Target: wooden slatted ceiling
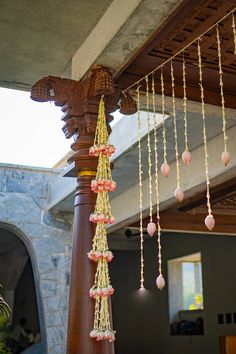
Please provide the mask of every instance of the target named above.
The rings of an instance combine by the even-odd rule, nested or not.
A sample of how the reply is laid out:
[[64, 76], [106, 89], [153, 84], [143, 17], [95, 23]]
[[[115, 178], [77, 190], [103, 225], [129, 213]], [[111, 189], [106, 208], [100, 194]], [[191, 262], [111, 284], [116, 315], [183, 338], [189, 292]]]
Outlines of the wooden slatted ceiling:
[[[188, 44], [215, 23], [226, 14], [236, 7], [236, 0], [189, 0], [183, 2], [179, 8], [169, 18], [159, 30], [158, 29], [151, 41], [144, 47], [132, 61], [116, 79], [117, 84], [123, 88], [127, 87], [164, 62]], [[236, 56], [234, 53], [234, 44], [232, 26], [232, 16], [230, 15], [219, 26], [221, 40], [222, 56], [222, 66], [224, 74], [224, 87], [226, 107], [236, 108]], [[214, 29], [204, 35], [201, 42], [204, 75], [205, 101], [210, 104], [221, 105], [221, 100], [219, 86], [219, 76], [217, 44], [216, 39], [216, 30]], [[184, 53], [186, 62], [187, 84], [187, 91], [188, 99], [195, 101], [200, 101], [199, 79], [197, 45], [195, 42]], [[176, 97], [183, 98], [182, 71], [182, 53], [173, 60], [175, 74], [176, 92]], [[168, 64], [164, 67], [165, 91], [167, 96], [171, 96], [171, 88], [170, 65]], [[156, 90], [157, 94], [161, 92], [160, 81], [160, 71], [155, 72]], [[142, 87], [144, 91], [145, 86], [144, 81]]]

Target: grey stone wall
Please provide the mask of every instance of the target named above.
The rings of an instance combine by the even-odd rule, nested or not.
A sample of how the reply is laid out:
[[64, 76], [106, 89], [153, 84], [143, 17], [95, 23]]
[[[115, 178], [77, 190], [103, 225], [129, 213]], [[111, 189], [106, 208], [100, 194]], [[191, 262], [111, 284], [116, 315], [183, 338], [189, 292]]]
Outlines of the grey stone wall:
[[71, 240], [73, 216], [72, 213], [63, 213], [46, 211], [46, 207], [48, 188], [49, 183], [53, 183], [53, 179], [58, 175], [58, 171], [47, 169], [29, 168], [20, 166], [0, 164], [0, 224], [10, 227], [24, 242], [29, 252], [33, 266], [38, 300], [39, 314], [43, 338], [47, 344], [47, 353], [52, 354], [65, 354], [65, 349], [69, 283], [70, 261]]

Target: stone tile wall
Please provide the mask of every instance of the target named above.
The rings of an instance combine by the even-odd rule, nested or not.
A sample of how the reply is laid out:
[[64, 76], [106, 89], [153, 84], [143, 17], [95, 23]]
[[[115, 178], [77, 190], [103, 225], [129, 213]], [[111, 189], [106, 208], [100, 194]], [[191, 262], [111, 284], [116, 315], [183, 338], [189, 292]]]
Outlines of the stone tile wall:
[[0, 164], [0, 226], [8, 227], [20, 237], [25, 244], [30, 254], [34, 272], [38, 300], [39, 314], [41, 323], [42, 335], [47, 344], [47, 354], [65, 354], [69, 283], [71, 242], [73, 215], [70, 213], [62, 213], [47, 211], [46, 206], [48, 187], [48, 183], [53, 183], [53, 179], [58, 175], [57, 171], [46, 169], [41, 170], [37, 168], [25, 168], [19, 166]]

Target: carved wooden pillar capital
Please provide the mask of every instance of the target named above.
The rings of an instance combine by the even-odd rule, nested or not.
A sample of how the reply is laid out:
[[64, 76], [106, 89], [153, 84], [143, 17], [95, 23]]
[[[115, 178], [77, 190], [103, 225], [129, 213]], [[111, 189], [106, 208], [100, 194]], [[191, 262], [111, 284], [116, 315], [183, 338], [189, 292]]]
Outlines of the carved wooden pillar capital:
[[[67, 162], [72, 164], [65, 174], [69, 176], [76, 176], [81, 169], [96, 168], [96, 158], [89, 157], [88, 153], [89, 147], [93, 144], [97, 121], [98, 109], [101, 95], [105, 96], [104, 98], [106, 110], [107, 124], [111, 122], [113, 118], [110, 114], [120, 108], [123, 114], [133, 114], [136, 110], [136, 105], [130, 96], [126, 94], [124, 96], [120, 89], [115, 88], [111, 72], [108, 68], [105, 68], [100, 65], [96, 65], [83, 79], [79, 81], [50, 76], [44, 78], [40, 80], [32, 87], [31, 96], [33, 100], [41, 102], [50, 101], [54, 101], [56, 106], [60, 106], [63, 113], [62, 120], [64, 121], [64, 125], [62, 129], [67, 139], [73, 137], [74, 141], [71, 146], [74, 152]], [[110, 125], [108, 130], [111, 131]], [[88, 155], [88, 159], [84, 158]]]

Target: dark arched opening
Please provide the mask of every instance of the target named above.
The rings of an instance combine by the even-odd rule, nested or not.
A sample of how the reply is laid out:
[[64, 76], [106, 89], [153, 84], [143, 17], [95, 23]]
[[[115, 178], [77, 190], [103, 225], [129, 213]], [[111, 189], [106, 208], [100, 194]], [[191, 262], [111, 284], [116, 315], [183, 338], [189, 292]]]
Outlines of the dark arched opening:
[[[23, 352], [28, 354], [33, 353], [45, 353], [45, 342], [42, 338], [42, 325], [43, 319], [39, 317], [39, 312], [42, 317], [42, 311], [38, 311], [41, 306], [39, 296], [39, 289], [36, 288], [34, 266], [31, 251], [26, 247], [27, 241], [25, 236], [9, 225], [5, 224], [0, 224], [0, 284], [2, 285], [0, 292], [11, 308], [11, 312], [7, 322], [2, 320], [0, 342], [3, 348], [0, 351], [2, 353], [19, 353]], [[19, 335], [16, 329], [22, 319], [27, 319], [23, 329]], [[9, 351], [6, 351], [6, 346]]]

